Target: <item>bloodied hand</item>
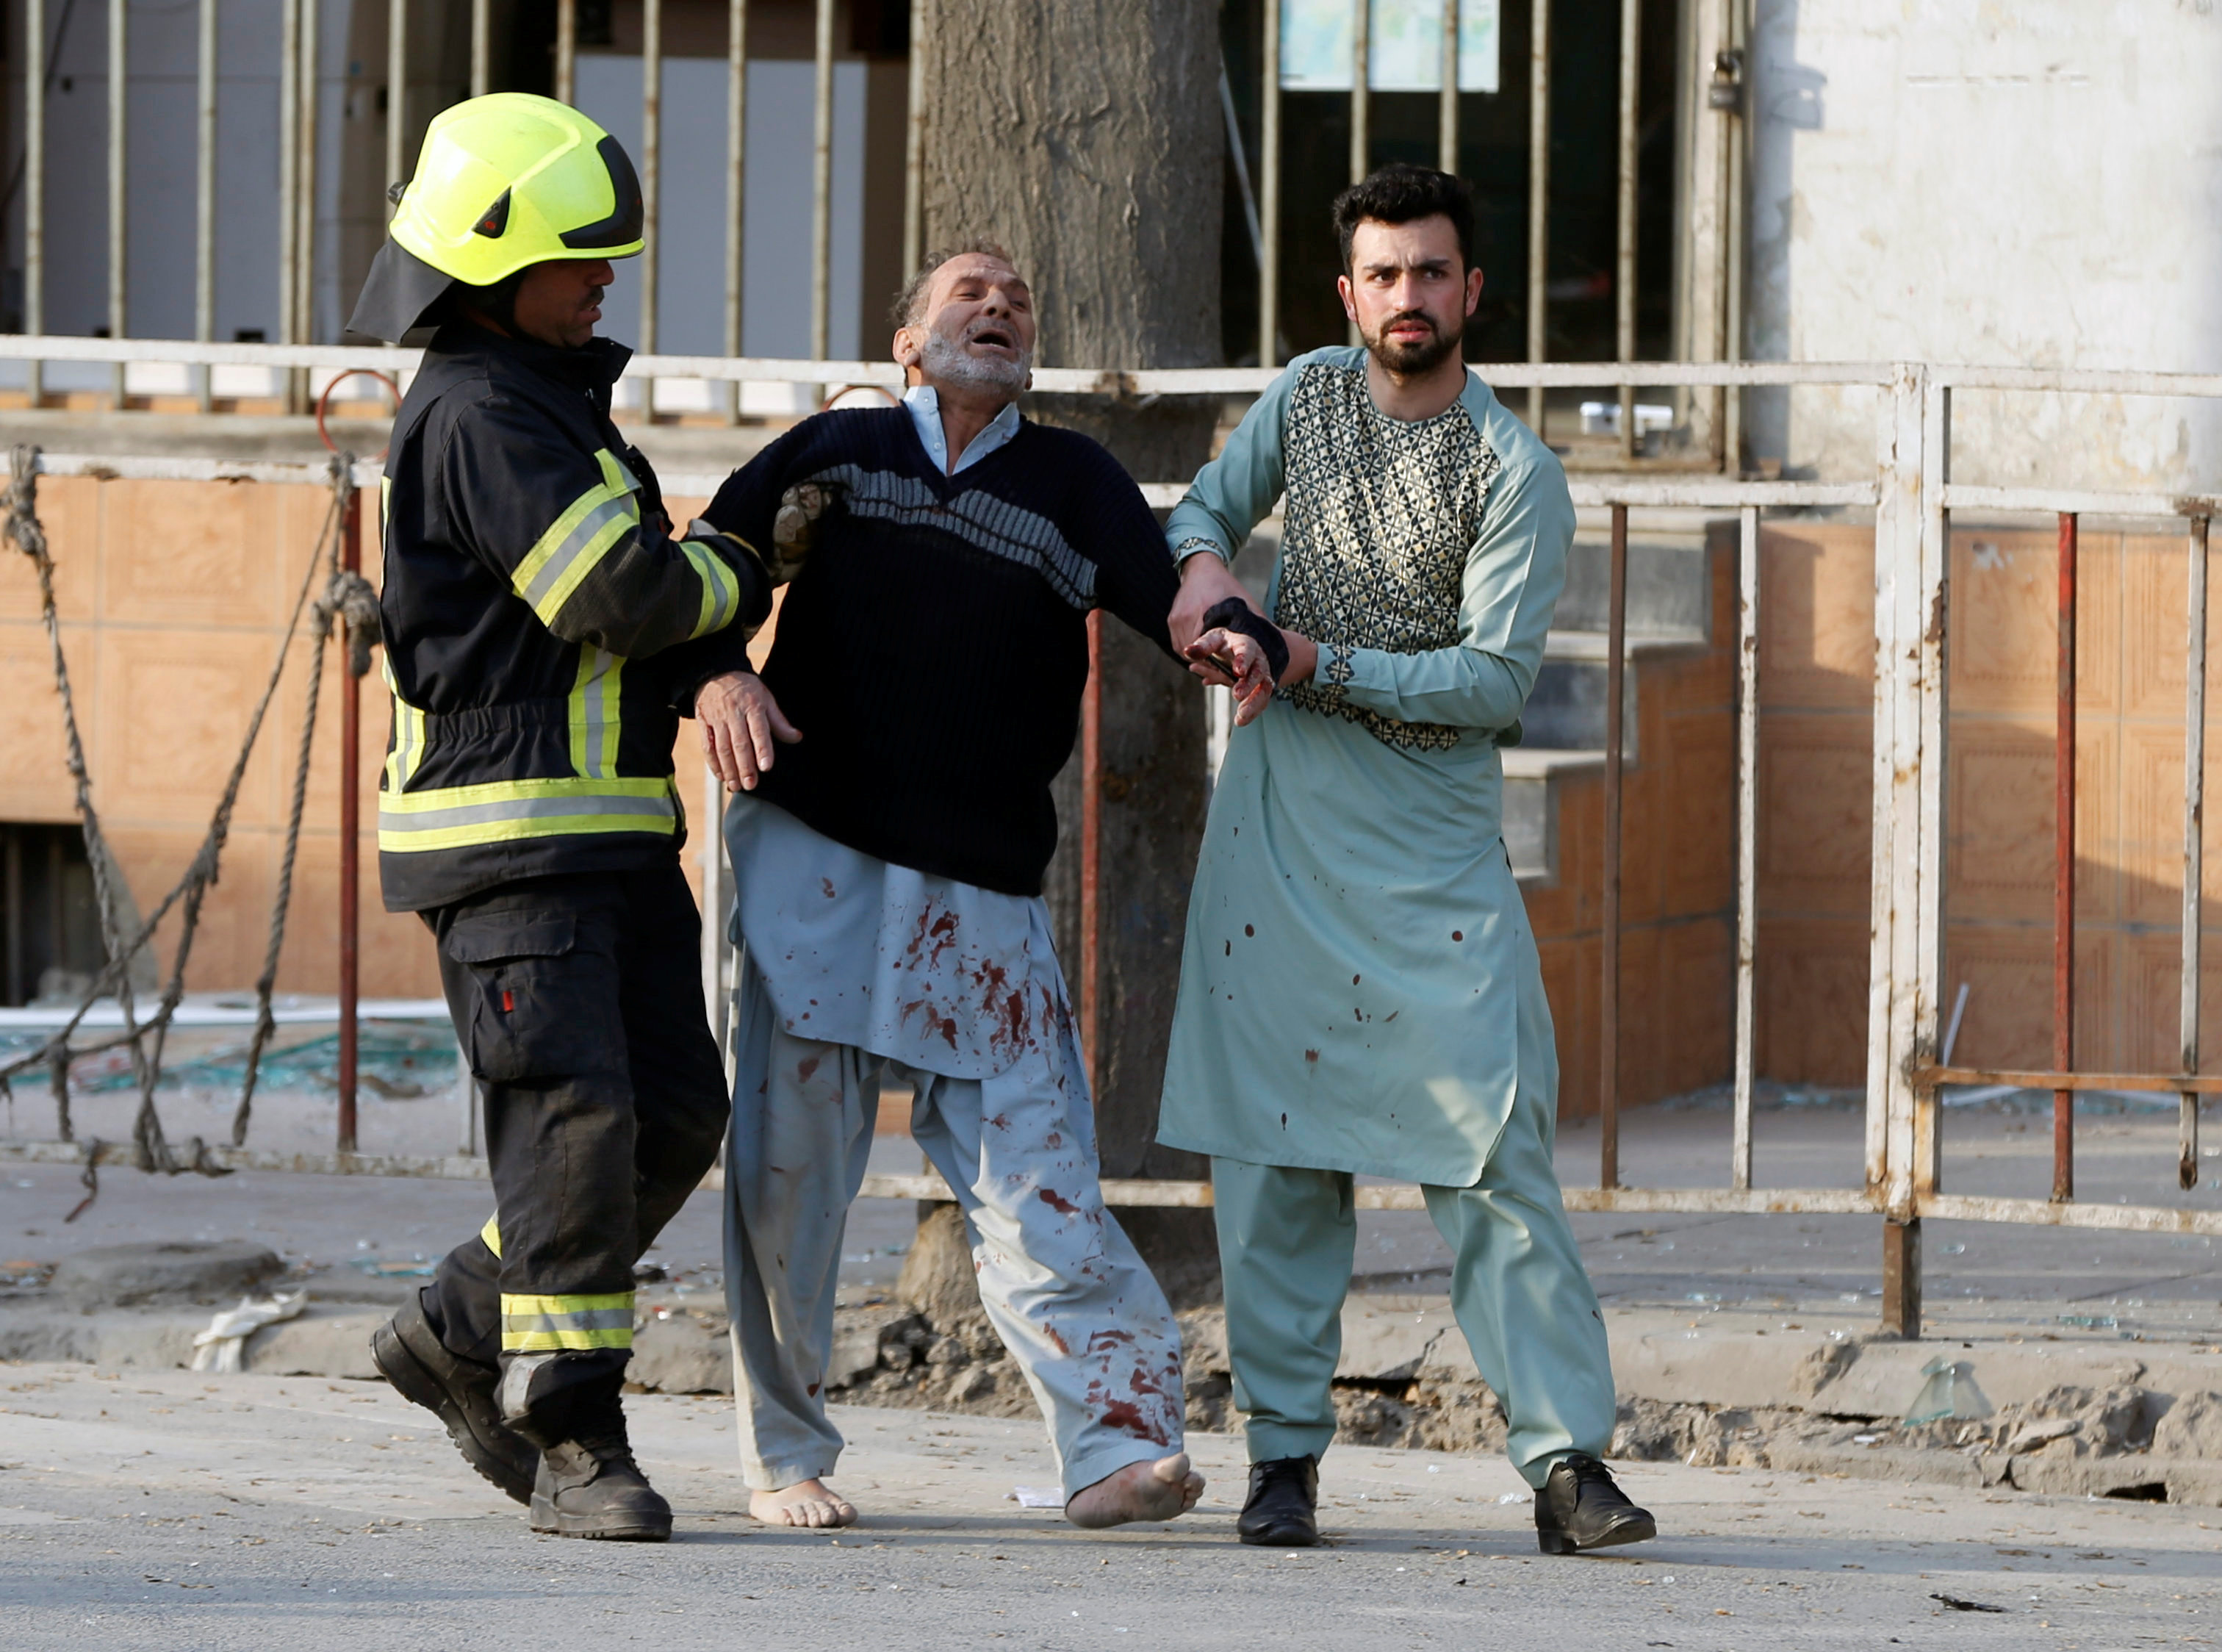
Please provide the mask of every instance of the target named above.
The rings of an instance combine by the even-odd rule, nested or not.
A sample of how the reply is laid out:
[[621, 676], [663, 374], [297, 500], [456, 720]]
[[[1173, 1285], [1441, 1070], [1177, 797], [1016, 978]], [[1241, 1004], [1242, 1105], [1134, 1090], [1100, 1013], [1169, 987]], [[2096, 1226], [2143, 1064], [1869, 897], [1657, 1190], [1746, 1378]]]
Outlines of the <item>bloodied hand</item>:
[[1223, 628], [1215, 628], [1202, 633], [1182, 650], [1192, 672], [1209, 685], [1232, 688], [1234, 699], [1234, 722], [1239, 727], [1253, 720], [1267, 705], [1276, 684], [1262, 646], [1252, 637]]

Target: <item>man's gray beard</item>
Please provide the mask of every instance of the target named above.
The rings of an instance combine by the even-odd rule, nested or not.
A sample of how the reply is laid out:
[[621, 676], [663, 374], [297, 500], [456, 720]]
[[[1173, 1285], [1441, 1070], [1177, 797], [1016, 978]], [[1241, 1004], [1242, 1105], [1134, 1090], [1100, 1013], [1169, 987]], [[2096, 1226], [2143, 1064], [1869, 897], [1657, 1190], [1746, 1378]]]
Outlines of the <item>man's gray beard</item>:
[[927, 380], [948, 382], [979, 391], [1002, 393], [1014, 397], [1025, 389], [1031, 370], [1031, 353], [1026, 351], [1011, 361], [971, 356], [961, 343], [936, 330], [929, 332], [922, 353], [921, 369]]

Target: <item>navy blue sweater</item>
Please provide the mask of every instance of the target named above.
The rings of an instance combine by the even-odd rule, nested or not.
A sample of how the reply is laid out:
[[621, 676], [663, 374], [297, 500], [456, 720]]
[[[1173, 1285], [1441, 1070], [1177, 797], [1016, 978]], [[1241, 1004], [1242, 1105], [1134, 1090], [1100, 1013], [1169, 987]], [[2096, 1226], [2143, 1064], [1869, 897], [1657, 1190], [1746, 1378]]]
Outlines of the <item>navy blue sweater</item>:
[[706, 512], [717, 527], [766, 547], [782, 493], [806, 481], [833, 485], [840, 500], [821, 520], [813, 554], [788, 589], [763, 679], [804, 740], [781, 748], [758, 792], [835, 841], [895, 864], [1010, 894], [1038, 895], [1058, 832], [1049, 784], [1072, 752], [1088, 666], [1085, 614], [1101, 606], [1171, 654], [1166, 621], [1179, 581], [1161, 531], [1134, 483], [1105, 449], [1083, 435], [1024, 420], [1011, 441], [952, 478], [941, 474], [920, 443], [909, 411], [901, 407], [825, 412], [798, 424], [728, 480]]

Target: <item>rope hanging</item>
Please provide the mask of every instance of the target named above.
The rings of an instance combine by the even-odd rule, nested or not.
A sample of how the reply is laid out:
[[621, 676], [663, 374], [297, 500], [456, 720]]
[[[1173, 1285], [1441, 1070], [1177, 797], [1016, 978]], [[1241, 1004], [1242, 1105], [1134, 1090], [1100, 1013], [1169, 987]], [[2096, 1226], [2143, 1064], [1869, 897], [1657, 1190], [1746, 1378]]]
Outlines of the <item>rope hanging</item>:
[[[216, 883], [240, 787], [305, 611], [311, 613], [315, 641], [278, 887], [273, 906], [263, 970], [257, 983], [257, 1019], [232, 1132], [234, 1146], [244, 1144], [260, 1056], [274, 1027], [270, 1001], [286, 923], [319, 697], [324, 648], [336, 620], [347, 628], [348, 669], [355, 678], [366, 675], [378, 623], [377, 598], [365, 580], [339, 566], [341, 535], [352, 489], [353, 455], [336, 454], [329, 467], [330, 501], [269, 674], [201, 845], [185, 874], [133, 933], [125, 933], [124, 903], [96, 808], [59, 625], [51, 551], [37, 510], [38, 447], [19, 444], [13, 450], [2, 535], [34, 562], [64, 725], [66, 758], [92, 874], [107, 960], [63, 1027], [35, 1049], [0, 1065], [0, 1086], [16, 1073], [42, 1065], [49, 1070], [62, 1140], [75, 1140], [67, 1088], [67, 1068], [77, 1058], [128, 1046], [141, 1104], [134, 1125], [135, 1165], [143, 1171], [229, 1173], [210, 1163], [203, 1140], [191, 1137], [182, 1157], [166, 1140], [154, 1099], [168, 1030], [184, 992], [184, 980], [208, 889]], [[152, 1015], [139, 1021], [129, 966], [173, 909], [180, 910], [180, 932], [169, 977]], [[113, 994], [125, 1028], [116, 1035], [79, 1045], [74, 1034], [95, 1003]], [[321, 572], [324, 588], [311, 603]], [[88, 1164], [99, 1145], [87, 1143]]]

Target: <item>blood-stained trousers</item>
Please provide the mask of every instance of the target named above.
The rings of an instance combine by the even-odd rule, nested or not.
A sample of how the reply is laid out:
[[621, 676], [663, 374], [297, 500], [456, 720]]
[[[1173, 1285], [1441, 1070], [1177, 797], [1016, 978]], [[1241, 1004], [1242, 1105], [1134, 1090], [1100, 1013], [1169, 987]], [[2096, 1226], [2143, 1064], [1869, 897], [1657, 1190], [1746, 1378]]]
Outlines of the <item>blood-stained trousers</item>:
[[1069, 1019], [1001, 1075], [966, 1080], [898, 1064], [856, 1047], [787, 1033], [753, 962], [744, 958], [736, 990], [735, 1096], [726, 1162], [725, 1259], [743, 1473], [751, 1489], [774, 1490], [833, 1472], [844, 1440], [827, 1417], [823, 1394], [846, 1212], [865, 1175], [883, 1077], [913, 1090], [912, 1135], [951, 1186], [964, 1217], [983, 1309], [1020, 1365], [1047, 1422], [1066, 1498], [1128, 1465], [1181, 1449], [1184, 1415], [1177, 1327], [1160, 1288], [1102, 1200], [1089, 1094]]

